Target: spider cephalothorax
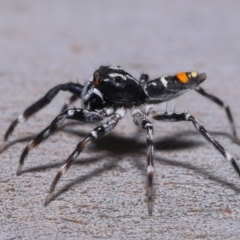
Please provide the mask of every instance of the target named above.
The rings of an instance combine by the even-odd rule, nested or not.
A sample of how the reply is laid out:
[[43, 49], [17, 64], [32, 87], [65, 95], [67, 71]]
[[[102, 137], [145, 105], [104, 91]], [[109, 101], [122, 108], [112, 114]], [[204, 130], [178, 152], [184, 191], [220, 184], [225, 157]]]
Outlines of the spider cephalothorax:
[[120, 67], [102, 66], [94, 72], [93, 77], [89, 80], [89, 84], [83, 92], [82, 96], [84, 100], [84, 105], [86, 106], [90, 103], [91, 106], [93, 98], [97, 99], [98, 103], [103, 101], [102, 106], [121, 106], [128, 107], [137, 106], [141, 104], [145, 103], [146, 95], [138, 80], [126, 72]]
[[[68, 104], [65, 104], [60, 114], [41, 132], [26, 146], [21, 155], [17, 174], [21, 175], [24, 162], [30, 150], [37, 146], [44, 141], [60, 127], [66, 119], [72, 119], [86, 123], [103, 123], [95, 128], [80, 142], [61, 168], [58, 172], [52, 184], [48, 195], [46, 199], [45, 204], [49, 203], [56, 185], [61, 176], [68, 170], [74, 160], [89, 143], [111, 131], [125, 115], [128, 110], [129, 110], [136, 125], [141, 128], [146, 129], [147, 137], [147, 163], [148, 185], [148, 196], [150, 200], [152, 196], [153, 164], [153, 126], [150, 119], [167, 122], [188, 121], [192, 122], [195, 128], [231, 163], [240, 176], [240, 170], [233, 157], [213, 138], [199, 121], [193, 116], [185, 112], [181, 113], [156, 112], [151, 108], [143, 108], [142, 105], [155, 104], [168, 101], [181, 95], [187, 91], [193, 89], [225, 109], [232, 128], [233, 135], [237, 138], [236, 131], [232, 116], [228, 105], [223, 102], [218, 98], [208, 93], [199, 86], [206, 78], [206, 73], [188, 72], [181, 72], [175, 75], [157, 78], [150, 81], [147, 74], [142, 74], [139, 81], [120, 67], [106, 66], [100, 66], [94, 73], [92, 77], [83, 85], [76, 83], [71, 83], [61, 84], [48, 91], [45, 96], [40, 99], [25, 110], [9, 127], [4, 136], [3, 142], [0, 151], [3, 151], [9, 136], [13, 131], [19, 122], [23, 122], [52, 101], [59, 91], [68, 91], [73, 94]], [[82, 103], [82, 108], [77, 108], [69, 109], [69, 105], [80, 98]]]

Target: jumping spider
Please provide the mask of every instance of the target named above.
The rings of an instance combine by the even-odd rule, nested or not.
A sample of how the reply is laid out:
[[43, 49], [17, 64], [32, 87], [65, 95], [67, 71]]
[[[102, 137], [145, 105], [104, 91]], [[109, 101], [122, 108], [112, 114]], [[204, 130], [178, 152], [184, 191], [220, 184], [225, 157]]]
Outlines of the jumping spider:
[[[58, 85], [47, 92], [45, 96], [40, 99], [25, 110], [9, 127], [5, 134], [2, 145], [0, 150], [3, 151], [8, 138], [18, 123], [23, 122], [51, 102], [61, 89], [63, 91], [68, 91], [73, 94], [68, 104], [65, 104], [60, 115], [59, 115], [25, 147], [20, 158], [19, 166], [17, 171], [17, 175], [21, 175], [24, 161], [30, 151], [44, 141], [60, 127], [66, 119], [72, 119], [86, 123], [97, 123], [103, 121], [103, 123], [92, 130], [77, 146], [60, 169], [57, 174], [52, 184], [48, 196], [46, 197], [45, 206], [50, 202], [56, 185], [61, 177], [69, 168], [75, 159], [88, 144], [114, 129], [118, 123], [125, 115], [128, 109], [130, 111], [134, 122], [140, 128], [146, 129], [147, 152], [148, 196], [150, 200], [152, 196], [153, 166], [153, 126], [148, 117], [159, 121], [173, 122], [182, 121], [190, 121], [203, 137], [207, 139], [223, 156], [226, 160], [230, 162], [240, 177], [240, 170], [233, 157], [223, 147], [219, 142], [215, 140], [198, 120], [193, 116], [187, 113], [165, 112], [161, 113], [157, 112], [152, 109], [144, 110], [143, 106], [150, 104], [157, 104], [168, 101], [179, 96], [192, 89], [224, 108], [231, 125], [233, 136], [236, 137], [236, 131], [234, 123], [229, 107], [218, 98], [208, 93], [199, 86], [206, 78], [206, 73], [188, 72], [181, 72], [171, 76], [161, 77], [150, 80], [147, 74], [142, 74], [139, 81], [120, 67], [106, 66], [100, 66], [94, 73], [92, 77], [83, 85], [76, 83], [68, 83]], [[78, 108], [68, 109], [70, 104], [80, 98], [82, 103], [82, 108]]]

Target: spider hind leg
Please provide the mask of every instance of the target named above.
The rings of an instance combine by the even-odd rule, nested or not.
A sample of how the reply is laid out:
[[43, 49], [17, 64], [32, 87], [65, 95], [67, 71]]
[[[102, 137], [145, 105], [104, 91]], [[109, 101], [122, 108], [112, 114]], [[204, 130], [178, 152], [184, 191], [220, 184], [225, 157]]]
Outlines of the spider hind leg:
[[239, 176], [240, 176], [240, 169], [232, 155], [212, 136], [210, 134], [199, 121], [198, 119], [197, 119], [193, 116], [189, 114], [184, 112], [182, 113], [166, 113], [168, 112], [162, 113], [157, 113], [153, 111], [150, 114], [152, 118], [159, 121], [172, 122], [184, 121], [188, 121], [192, 122], [194, 126], [202, 136], [214, 146], [217, 150], [233, 167]]
[[203, 88], [199, 87], [198, 87], [194, 90], [211, 101], [215, 103], [224, 109], [225, 109], [226, 114], [229, 122], [231, 126], [232, 133], [234, 137], [237, 142], [240, 142], [240, 141], [237, 136], [236, 127], [234, 121], [229, 105], [227, 104], [217, 97], [207, 92]]

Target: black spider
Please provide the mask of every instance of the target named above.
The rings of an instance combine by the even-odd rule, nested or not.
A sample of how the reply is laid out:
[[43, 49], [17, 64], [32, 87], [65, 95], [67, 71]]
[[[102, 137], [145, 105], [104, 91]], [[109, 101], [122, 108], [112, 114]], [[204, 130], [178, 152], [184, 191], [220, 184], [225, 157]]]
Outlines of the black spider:
[[[61, 84], [53, 88], [42, 98], [29, 107], [11, 124], [6, 133], [0, 151], [4, 151], [6, 141], [18, 123], [25, 121], [35, 113], [51, 102], [61, 89], [63, 91], [68, 91], [73, 94], [68, 104], [63, 107], [62, 113], [55, 118], [50, 125], [37, 135], [25, 148], [22, 153], [19, 164], [17, 175], [21, 175], [24, 162], [30, 150], [37, 146], [44, 141], [60, 127], [66, 119], [72, 119], [86, 123], [96, 123], [104, 121], [103, 124], [95, 128], [80, 142], [61, 168], [58, 172], [52, 184], [48, 195], [45, 202], [45, 206], [49, 203], [56, 185], [60, 178], [68, 169], [71, 165], [73, 161], [89, 143], [111, 131], [125, 115], [127, 110], [130, 110], [134, 123], [141, 128], [146, 129], [147, 135], [147, 164], [148, 186], [148, 196], [150, 200], [152, 196], [153, 166], [153, 126], [147, 117], [160, 121], [176, 122], [179, 121], [188, 121], [192, 122], [196, 129], [232, 164], [239, 176], [240, 170], [234, 159], [208, 132], [195, 117], [187, 113], [171, 113], [165, 112], [161, 113], [157, 112], [150, 108], [145, 107], [149, 104], [156, 104], [168, 101], [181, 95], [189, 90], [193, 89], [225, 109], [232, 128], [233, 135], [236, 137], [236, 131], [232, 116], [229, 108], [226, 104], [216, 97], [208, 93], [198, 86], [206, 79], [206, 73], [188, 72], [181, 72], [172, 76], [162, 77], [150, 80], [147, 74], [142, 74], [140, 80], [136, 79], [120, 67], [102, 66], [95, 71], [93, 75], [84, 86], [77, 83], [71, 83]], [[69, 105], [80, 97], [82, 104], [82, 108], [68, 109]]]

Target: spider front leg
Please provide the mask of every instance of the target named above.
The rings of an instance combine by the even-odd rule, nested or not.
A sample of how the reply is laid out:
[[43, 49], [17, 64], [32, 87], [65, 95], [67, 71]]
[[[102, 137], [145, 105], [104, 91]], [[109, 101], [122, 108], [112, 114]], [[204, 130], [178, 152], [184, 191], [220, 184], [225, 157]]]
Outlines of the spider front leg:
[[231, 126], [233, 137], [234, 135], [235, 139], [239, 141], [237, 137], [236, 129], [233, 118], [231, 112], [230, 108], [227, 104], [217, 97], [207, 92], [202, 88], [201, 87], [197, 87], [196, 89], [195, 87], [196, 92], [197, 92], [208, 99], [212, 101], [221, 107], [224, 108], [229, 121]]
[[121, 118], [122, 119], [125, 115], [125, 110], [123, 109], [119, 110], [118, 110], [111, 116], [110, 120], [105, 123], [102, 125], [93, 129], [94, 130], [78, 144], [76, 148], [73, 152], [65, 162], [64, 164], [59, 170], [50, 188], [49, 194], [47, 196], [45, 202], [45, 207], [49, 203], [52, 197], [52, 195], [57, 184], [61, 176], [68, 170], [75, 158], [79, 156], [79, 155], [88, 144], [99, 138], [103, 136], [114, 129]]
[[175, 122], [180, 121], [188, 121], [192, 122], [194, 126], [202, 135], [206, 139], [221, 153], [226, 160], [230, 162], [237, 173], [240, 177], [240, 170], [235, 160], [231, 154], [226, 150], [223, 147], [218, 141], [214, 139], [199, 121], [193, 116], [189, 114], [185, 113], [166, 113], [168, 112], [162, 113], [157, 113], [154, 111], [152, 111], [149, 113], [152, 118], [161, 121]]
[[0, 146], [0, 152], [4, 151], [6, 142], [7, 142], [8, 138], [12, 133], [17, 125], [19, 123], [24, 122], [34, 114], [50, 103], [60, 90], [64, 91], [68, 91], [74, 94], [74, 95], [78, 95], [81, 96], [81, 94], [83, 87], [82, 85], [73, 83], [67, 83], [65, 84], [61, 84], [51, 89], [46, 93], [44, 97], [41, 98], [26, 109], [18, 118], [13, 121], [7, 130]]
[[[134, 122], [137, 126], [141, 128], [146, 129], [147, 133], [147, 165], [148, 185], [148, 199], [150, 200], [152, 199], [152, 195], [153, 175], [153, 166], [154, 168], [153, 159], [153, 128], [152, 123], [145, 118], [145, 116], [140, 110], [136, 109], [134, 111], [133, 109], [132, 115]], [[149, 209], [149, 213], [151, 216], [152, 212], [152, 209]]]
[[107, 117], [113, 114], [115, 110], [112, 108], [107, 108], [100, 111], [101, 112], [90, 111], [83, 109], [73, 109], [67, 110], [55, 118], [50, 125], [41, 132], [26, 146], [21, 155], [18, 168], [17, 175], [20, 175], [22, 172], [22, 168], [25, 160], [30, 150], [34, 148], [44, 141], [52, 134], [63, 124], [66, 119], [71, 119], [87, 123], [96, 123], [101, 121]]

